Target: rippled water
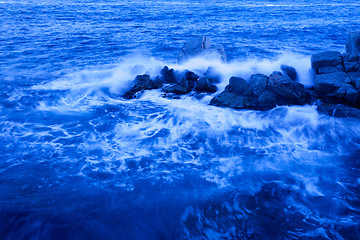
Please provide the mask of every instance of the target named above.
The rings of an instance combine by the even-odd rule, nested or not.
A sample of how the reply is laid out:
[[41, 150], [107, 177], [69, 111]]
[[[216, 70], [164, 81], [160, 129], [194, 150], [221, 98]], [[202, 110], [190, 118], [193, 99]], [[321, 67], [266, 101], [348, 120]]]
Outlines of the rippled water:
[[[360, 4], [356, 1], [230, 1], [4, 1], [0, 4], [0, 239], [360, 239], [360, 119], [331, 117], [317, 113], [316, 106], [279, 107], [268, 111], [237, 110], [208, 106], [211, 96], [200, 99], [190, 96], [170, 100], [162, 97], [159, 90], [146, 91], [139, 99], [125, 100], [120, 97], [137, 74], [147, 73], [155, 77], [165, 64], [178, 70], [189, 69], [201, 75], [210, 66], [221, 74], [222, 81], [218, 86], [221, 92], [231, 76], [247, 77], [258, 72], [269, 74], [285, 63], [297, 68], [301, 83], [312, 86], [309, 55], [322, 50], [344, 50], [347, 32], [359, 27]], [[207, 59], [196, 59], [179, 66], [175, 61], [179, 48], [192, 36], [209, 35], [215, 43], [223, 44], [230, 62], [226, 64]]]

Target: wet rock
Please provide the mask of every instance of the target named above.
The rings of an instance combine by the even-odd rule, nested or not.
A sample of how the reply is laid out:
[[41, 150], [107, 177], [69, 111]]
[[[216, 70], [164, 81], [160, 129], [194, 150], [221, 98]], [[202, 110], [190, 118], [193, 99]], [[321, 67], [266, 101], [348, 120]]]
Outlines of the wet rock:
[[305, 104], [306, 93], [303, 85], [290, 79], [289, 77], [281, 75], [277, 73], [272, 73], [268, 80], [264, 82], [260, 82], [255, 88], [255, 97], [254, 108], [257, 109], [264, 109], [262, 110], [270, 109], [278, 105], [301, 105]]
[[129, 91], [128, 91], [122, 96], [126, 99], [131, 99], [136, 98], [138, 92], [140, 92], [148, 89], [152, 89], [159, 88], [160, 85], [162, 85], [162, 83], [159, 83], [160, 80], [151, 81], [153, 80], [151, 80], [149, 75], [145, 74], [143, 75], [138, 75], [133, 82], [133, 84]]
[[348, 35], [346, 46], [346, 56], [345, 58], [347, 62], [352, 62], [359, 61], [360, 59], [360, 32], [350, 32]]
[[317, 107], [317, 111], [320, 113], [335, 117], [350, 118], [359, 118], [360, 120], [360, 110], [356, 108], [342, 104], [340, 104], [334, 101], [329, 101], [319, 100], [314, 103]]
[[165, 67], [161, 70], [160, 75], [161, 73], [161, 78], [164, 83], [175, 83], [177, 82], [175, 73], [174, 69], [170, 69], [166, 66], [163, 66]]
[[180, 95], [189, 93], [190, 91], [187, 87], [176, 84], [172, 84], [168, 86], [165, 86], [162, 90], [163, 92], [168, 93], [172, 93]]
[[340, 53], [341, 52], [333, 51], [325, 51], [327, 52], [323, 52], [312, 55], [311, 60], [311, 65], [314, 70], [315, 70], [316, 74], [325, 74], [334, 72], [338, 71], [342, 71], [344, 70], [342, 64], [342, 57]]
[[289, 66], [285, 65], [281, 65], [281, 69], [285, 75], [286, 75], [291, 79], [295, 81], [298, 79], [298, 75], [297, 72], [294, 67]]
[[331, 73], [327, 74], [317, 75], [315, 81], [315, 91], [319, 96], [324, 97], [328, 97], [337, 99], [342, 100], [349, 103], [354, 104], [358, 101], [359, 96], [359, 92], [357, 91], [353, 85], [351, 85], [352, 82], [350, 78], [346, 73], [342, 72], [337, 72], [335, 73]]
[[211, 41], [209, 37], [204, 36], [202, 37], [194, 38], [187, 42], [184, 46], [180, 51], [178, 57], [178, 62], [180, 63], [190, 59], [190, 58], [198, 56], [202, 56], [215, 57], [220, 59], [224, 62], [227, 62], [227, 57], [225, 53], [224, 48], [220, 45], [216, 46], [212, 46]]
[[206, 78], [201, 78], [196, 82], [195, 91], [200, 92], [204, 92], [213, 93], [217, 91], [217, 87], [211, 84], [210, 80]]
[[196, 82], [199, 78], [200, 77], [193, 72], [186, 70], [185, 75], [186, 80], [190, 82]]
[[229, 81], [229, 84], [222, 93], [211, 100], [210, 105], [222, 106], [240, 109], [246, 108], [250, 109], [267, 110], [275, 107], [278, 105], [303, 105], [306, 101], [306, 93], [303, 85], [290, 79], [289, 77], [281, 75], [281, 73], [275, 72], [268, 77], [261, 74], [256, 74], [252, 75], [248, 84], [244, 79], [232, 77]]
[[186, 71], [185, 74], [185, 78], [188, 82], [190, 88], [193, 89], [195, 88], [196, 83], [199, 78], [199, 76], [194, 73], [190, 71]]
[[238, 109], [249, 108], [251, 105], [251, 98], [247, 95], [249, 90], [249, 85], [244, 79], [236, 77], [231, 77], [228, 84], [223, 92], [218, 95], [211, 100], [210, 105], [228, 107]]
[[344, 68], [345, 72], [349, 73], [350, 72], [355, 72], [359, 70], [360, 68], [360, 63], [356, 62], [344, 62]]

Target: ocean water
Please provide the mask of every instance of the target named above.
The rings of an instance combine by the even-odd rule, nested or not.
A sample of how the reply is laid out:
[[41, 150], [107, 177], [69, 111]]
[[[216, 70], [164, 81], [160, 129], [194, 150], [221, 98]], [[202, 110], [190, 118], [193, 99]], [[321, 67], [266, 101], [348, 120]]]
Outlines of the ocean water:
[[[293, 1], [289, 0], [247, 1], [227, 0], [191, 1], [149, 0], [141, 1], [47, 0], [1, 0], [0, 5], [0, 239], [268, 239], [360, 239], [360, 121], [354, 118], [336, 118], [318, 113], [315, 105], [280, 107], [267, 111], [237, 110], [208, 106], [209, 101], [226, 86], [231, 75], [246, 78], [255, 73], [269, 74], [280, 69], [281, 64], [293, 65], [298, 71], [300, 82], [309, 87], [314, 83], [309, 72], [311, 54], [326, 50], [345, 51], [347, 31], [360, 30], [360, 3], [355, 0], [337, 0]], [[212, 66], [221, 76], [218, 93], [199, 99], [189, 95], [176, 99], [164, 99], [159, 90], [147, 91], [137, 99], [127, 101], [121, 97], [136, 75], [147, 73], [155, 77], [164, 65], [180, 70], [188, 69], [200, 75]], [[226, 64], [213, 59], [194, 59], [180, 65], [175, 61], [179, 50], [191, 37], [210, 36], [214, 44], [223, 44], [229, 60]]]

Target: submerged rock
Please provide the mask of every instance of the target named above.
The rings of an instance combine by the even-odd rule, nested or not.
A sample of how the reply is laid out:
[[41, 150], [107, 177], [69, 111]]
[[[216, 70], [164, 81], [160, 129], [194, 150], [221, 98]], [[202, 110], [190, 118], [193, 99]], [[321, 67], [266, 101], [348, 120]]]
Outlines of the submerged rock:
[[211, 41], [209, 37], [203, 36], [204, 37], [199, 37], [192, 39], [186, 43], [182, 49], [180, 51], [178, 55], [178, 62], [181, 63], [193, 57], [199, 56], [203, 56], [214, 57], [218, 58], [224, 62], [227, 62], [227, 57], [225, 52], [223, 46], [220, 45], [216, 46], [212, 46]]

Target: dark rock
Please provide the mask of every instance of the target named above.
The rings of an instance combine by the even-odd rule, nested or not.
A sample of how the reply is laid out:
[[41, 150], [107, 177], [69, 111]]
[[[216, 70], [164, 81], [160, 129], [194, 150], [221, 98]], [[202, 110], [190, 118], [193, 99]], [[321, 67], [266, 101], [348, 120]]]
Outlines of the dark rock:
[[146, 74], [142, 75], [137, 75], [131, 88], [131, 89], [124, 94], [123, 93], [123, 97], [127, 99], [131, 99], [136, 98], [136, 95], [137, 93], [147, 89], [151, 89], [155, 88], [154, 83], [154, 82], [150, 80], [150, 76]]
[[298, 79], [298, 75], [297, 72], [294, 67], [289, 66], [285, 65], [281, 65], [281, 69], [284, 73], [285, 74], [291, 79], [295, 81]]
[[356, 62], [344, 62], [344, 68], [345, 72], [355, 72], [360, 69], [360, 63]]
[[260, 95], [255, 102], [254, 108], [261, 109], [269, 109], [274, 107], [277, 105], [301, 105], [305, 104], [305, 100], [306, 94], [304, 86], [300, 83], [293, 81], [289, 77], [273, 73], [265, 83], [259, 83], [255, 88], [256, 96], [260, 93]]
[[319, 100], [314, 103], [317, 107], [317, 111], [320, 113], [335, 117], [350, 118], [359, 118], [360, 120], [360, 110], [353, 107], [342, 104], [340, 104], [334, 101], [331, 101]]
[[342, 71], [344, 70], [342, 64], [342, 57], [340, 53], [336, 51], [325, 51], [327, 52], [323, 52], [312, 55], [311, 60], [311, 65], [317, 74], [320, 74], [319, 69], [322, 69], [321, 72], [328, 73], [329, 71], [334, 72], [335, 69]]
[[211, 100], [210, 105], [222, 106], [240, 109], [246, 108], [250, 109], [267, 110], [275, 107], [278, 105], [303, 105], [306, 101], [306, 93], [303, 85], [290, 79], [289, 77], [282, 75], [275, 71], [269, 78], [267, 76], [260, 74], [256, 74], [252, 75], [248, 84], [244, 79], [232, 77], [229, 82], [229, 84], [222, 93]]
[[177, 82], [175, 74], [174, 69], [169, 69], [166, 65], [161, 71], [161, 77], [164, 83], [175, 83]]
[[185, 75], [186, 80], [190, 82], [196, 82], [199, 78], [199, 76], [194, 73], [190, 71], [186, 70]]
[[355, 87], [350, 84], [352, 82], [350, 78], [346, 73], [342, 72], [337, 72], [335, 73], [324, 74], [316, 76], [315, 83], [315, 91], [319, 96], [324, 97], [329, 97], [342, 100], [349, 103], [354, 104], [358, 101], [359, 96], [359, 92], [355, 88]]
[[155, 89], [161, 88], [163, 85], [163, 81], [160, 76], [156, 76], [154, 80], [152, 82], [152, 88]]
[[225, 90], [229, 92], [232, 92], [243, 95], [246, 95], [249, 89], [249, 85], [244, 79], [236, 77], [232, 77], [229, 79], [229, 83], [226, 87]]
[[319, 68], [317, 71], [317, 74], [326, 74], [330, 73], [341, 72], [343, 71], [342, 67], [321, 67], [323, 68]]
[[165, 86], [162, 90], [163, 92], [168, 93], [172, 93], [180, 95], [189, 93], [191, 91], [188, 88], [177, 84], [172, 84], [168, 86]]
[[201, 78], [196, 82], [195, 91], [200, 92], [204, 92], [213, 93], [217, 91], [217, 87], [211, 84], [211, 82], [206, 78]]
[[204, 37], [200, 37], [192, 39], [188, 42], [185, 45], [180, 51], [178, 57], [178, 62], [180, 63], [185, 61], [193, 57], [200, 56], [204, 56], [217, 57], [223, 61], [223, 62], [227, 62], [227, 58], [224, 49], [221, 45], [212, 47], [211, 41], [209, 37], [203, 36]]
[[360, 59], [360, 32], [350, 32], [348, 35], [346, 46], [346, 58], [345, 56], [346, 61], [351, 62], [359, 61]]
[[257, 86], [262, 84], [260, 83], [266, 83], [266, 81], [267, 81], [269, 77], [263, 74], [254, 74], [252, 75], [251, 76], [249, 81], [249, 85], [255, 88]]

